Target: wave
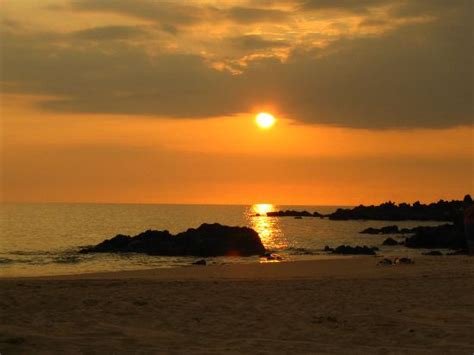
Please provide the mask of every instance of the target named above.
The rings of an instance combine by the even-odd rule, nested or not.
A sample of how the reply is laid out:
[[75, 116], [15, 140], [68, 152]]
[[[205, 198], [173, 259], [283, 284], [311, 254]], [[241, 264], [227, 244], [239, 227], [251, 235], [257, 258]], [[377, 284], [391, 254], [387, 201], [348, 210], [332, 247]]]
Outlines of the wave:
[[10, 264], [14, 262], [14, 260], [7, 258], [0, 258], [0, 265], [5, 264]]
[[83, 259], [78, 256], [72, 255], [69, 255], [65, 256], [59, 256], [53, 259], [52, 263], [69, 264], [73, 264], [80, 263], [82, 260]]

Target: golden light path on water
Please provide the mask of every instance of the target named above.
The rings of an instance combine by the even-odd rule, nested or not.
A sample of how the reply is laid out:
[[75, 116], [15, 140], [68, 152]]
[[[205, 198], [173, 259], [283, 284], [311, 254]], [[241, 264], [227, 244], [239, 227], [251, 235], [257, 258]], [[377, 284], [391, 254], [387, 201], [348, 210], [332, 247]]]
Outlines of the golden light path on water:
[[266, 203], [252, 205], [247, 214], [251, 228], [253, 228], [259, 235], [264, 245], [268, 250], [275, 251], [281, 250], [287, 248], [288, 244], [281, 229], [280, 223], [280, 219], [275, 217], [267, 217], [267, 212], [277, 211], [274, 205]]

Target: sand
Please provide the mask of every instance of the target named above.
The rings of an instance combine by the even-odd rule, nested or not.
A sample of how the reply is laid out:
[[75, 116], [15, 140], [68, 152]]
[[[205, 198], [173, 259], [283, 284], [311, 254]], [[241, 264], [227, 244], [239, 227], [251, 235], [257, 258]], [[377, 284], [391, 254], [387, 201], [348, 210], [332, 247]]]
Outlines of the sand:
[[209, 354], [236, 353], [352, 353], [474, 353], [474, 258], [465, 256], [416, 257], [416, 265], [376, 266], [378, 258], [364, 257], [330, 260], [241, 265], [192, 266], [183, 268], [36, 278], [0, 279], [0, 354], [31, 353], [201, 353]]

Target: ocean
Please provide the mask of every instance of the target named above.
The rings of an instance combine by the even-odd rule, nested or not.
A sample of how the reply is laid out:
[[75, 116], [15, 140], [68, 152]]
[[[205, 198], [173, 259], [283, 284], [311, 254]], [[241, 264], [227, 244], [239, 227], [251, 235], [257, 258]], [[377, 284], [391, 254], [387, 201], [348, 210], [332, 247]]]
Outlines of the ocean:
[[[283, 206], [267, 204], [243, 205], [191, 205], [115, 204], [8, 204], [0, 204], [0, 276], [41, 276], [170, 267], [190, 265], [199, 258], [191, 257], [166, 257], [135, 254], [78, 254], [79, 247], [95, 244], [119, 234], [134, 235], [149, 229], [168, 230], [172, 233], [177, 233], [204, 223], [218, 223], [235, 226], [249, 226], [257, 231], [267, 249], [279, 255], [286, 261], [334, 257], [321, 250], [327, 245], [334, 247], [342, 244], [378, 246], [381, 254], [393, 256], [405, 256], [418, 255], [423, 251], [397, 246], [385, 247], [381, 245], [386, 236], [359, 234], [361, 230], [370, 227], [379, 227], [396, 224], [400, 227], [414, 227], [420, 225], [439, 225], [439, 222], [406, 221], [402, 222], [380, 221], [332, 221], [328, 219], [312, 218], [295, 219], [291, 217], [279, 217], [253, 216], [257, 213], [264, 214], [269, 211], [288, 209], [315, 211], [325, 214], [335, 211], [339, 206]], [[241, 263], [264, 262], [266, 260], [256, 257], [221, 257], [207, 259], [211, 263]]]

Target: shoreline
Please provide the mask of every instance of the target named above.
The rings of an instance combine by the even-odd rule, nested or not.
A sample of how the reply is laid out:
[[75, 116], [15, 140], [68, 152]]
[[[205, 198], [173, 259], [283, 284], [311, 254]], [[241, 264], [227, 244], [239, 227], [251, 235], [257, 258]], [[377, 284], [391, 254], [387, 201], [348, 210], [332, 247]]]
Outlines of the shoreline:
[[[197, 265], [189, 265], [153, 268], [110, 271], [100, 271], [44, 275], [34, 275], [8, 276], [0, 275], [0, 281], [25, 280], [65, 280], [136, 279], [152, 279], [156, 281], [175, 280], [185, 281], [190, 280], [198, 281], [209, 280], [252, 280], [273, 279], [277, 280], [300, 279], [310, 279], [330, 277], [335, 278], [361, 278], [365, 277], [374, 278], [380, 274], [396, 276], [405, 276], [415, 272], [433, 273], [446, 272], [449, 268], [451, 261], [463, 260], [467, 265], [471, 265], [474, 272], [474, 257], [462, 255], [458, 256], [431, 256], [421, 255], [411, 258], [415, 261], [415, 265], [391, 265], [385, 266], [377, 264], [386, 256], [345, 255], [327, 256], [323, 258], [302, 260], [294, 260], [209, 264], [205, 266]], [[375, 269], [380, 271], [374, 274]]]
[[419, 256], [412, 265], [376, 266], [381, 257], [358, 256], [340, 259], [256, 264], [231, 264], [41, 277], [1, 278], [0, 286], [0, 352], [5, 354], [28, 353], [197, 353], [255, 353], [270, 354], [309, 353], [398, 353], [437, 353], [444, 354], [471, 353], [474, 348], [474, 299], [474, 257], [452, 256], [447, 257]]

